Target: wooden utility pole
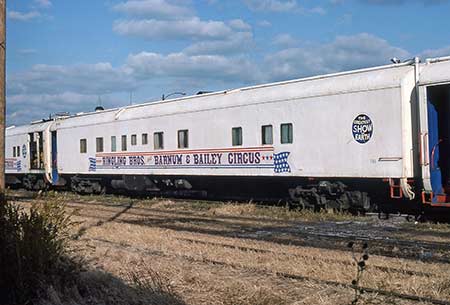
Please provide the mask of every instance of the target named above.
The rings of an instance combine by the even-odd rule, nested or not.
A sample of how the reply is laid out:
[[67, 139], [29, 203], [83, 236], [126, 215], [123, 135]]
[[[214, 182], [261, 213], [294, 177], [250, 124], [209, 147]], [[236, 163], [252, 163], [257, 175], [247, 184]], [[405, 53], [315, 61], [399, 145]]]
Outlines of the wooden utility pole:
[[1, 203], [5, 202], [5, 135], [5, 127], [6, 93], [6, 72], [6, 28], [6, 0], [0, 0], [0, 199]]

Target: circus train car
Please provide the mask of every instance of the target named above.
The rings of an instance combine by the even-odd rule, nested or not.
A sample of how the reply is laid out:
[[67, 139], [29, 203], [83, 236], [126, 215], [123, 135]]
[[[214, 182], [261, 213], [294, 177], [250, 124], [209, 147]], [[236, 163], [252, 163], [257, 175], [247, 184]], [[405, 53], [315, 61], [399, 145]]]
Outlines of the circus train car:
[[[437, 58], [422, 63], [417, 59], [404, 63], [192, 96], [70, 116], [7, 130], [7, 173], [9, 181], [36, 188], [36, 181], [43, 181], [46, 187], [54, 185], [68, 187], [80, 193], [100, 193], [111, 190], [145, 193], [202, 191], [210, 196], [225, 197], [237, 194], [244, 198], [288, 198], [293, 205], [307, 208], [367, 211], [381, 204], [415, 207], [428, 206], [448, 206], [450, 187], [450, 124], [448, 118], [450, 110], [450, 62], [448, 58]], [[38, 150], [38, 169], [30, 152]], [[22, 166], [17, 169], [18, 160]]]

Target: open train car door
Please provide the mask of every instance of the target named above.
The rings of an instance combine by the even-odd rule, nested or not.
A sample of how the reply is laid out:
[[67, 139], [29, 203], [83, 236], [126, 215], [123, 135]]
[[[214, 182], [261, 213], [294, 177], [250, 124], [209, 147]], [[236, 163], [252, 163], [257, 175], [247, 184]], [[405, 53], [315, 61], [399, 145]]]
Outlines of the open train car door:
[[429, 63], [423, 66], [420, 77], [419, 90], [420, 134], [420, 162], [423, 185], [422, 201], [427, 204], [450, 207], [450, 61], [442, 61], [444, 62]]
[[57, 184], [59, 179], [58, 171], [57, 166], [57, 131], [51, 131], [51, 168], [52, 184]]
[[29, 147], [30, 161], [29, 168], [32, 170], [43, 170], [44, 168], [43, 136], [43, 132], [41, 131], [37, 131], [39, 132], [33, 132], [29, 133], [28, 138]]
[[46, 170], [46, 177], [47, 181], [53, 185], [61, 185], [62, 179], [60, 179], [58, 171], [58, 164], [57, 160], [58, 158], [58, 154], [57, 147], [58, 149], [57, 136], [57, 131], [54, 127], [54, 122], [51, 122], [47, 127], [45, 131], [46, 137], [46, 144], [45, 148], [46, 162], [45, 172]]

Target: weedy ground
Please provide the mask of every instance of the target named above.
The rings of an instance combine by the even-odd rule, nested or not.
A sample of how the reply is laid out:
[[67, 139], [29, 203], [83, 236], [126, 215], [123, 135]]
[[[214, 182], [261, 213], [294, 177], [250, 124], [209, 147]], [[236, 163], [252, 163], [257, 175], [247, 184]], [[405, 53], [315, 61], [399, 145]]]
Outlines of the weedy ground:
[[[351, 304], [354, 293], [351, 284], [357, 269], [351, 253], [346, 246], [349, 240], [368, 242], [370, 259], [359, 285], [371, 291], [362, 295], [357, 304], [431, 304], [438, 301], [450, 301], [450, 227], [445, 224], [410, 224], [397, 219], [383, 222], [375, 218], [359, 217], [343, 214], [300, 212], [281, 207], [260, 207], [251, 203], [246, 204], [209, 202], [191, 200], [149, 199], [133, 199], [117, 196], [83, 196], [51, 193], [32, 199], [16, 198], [19, 204], [26, 207], [34, 201], [46, 200], [50, 197], [64, 201], [76, 224], [72, 231], [72, 246], [85, 256], [91, 268], [111, 275], [127, 284], [148, 291], [167, 291], [177, 296], [186, 304], [315, 304]], [[121, 297], [117, 296], [111, 303], [121, 304]], [[146, 304], [146, 299], [142, 298], [139, 303]]]

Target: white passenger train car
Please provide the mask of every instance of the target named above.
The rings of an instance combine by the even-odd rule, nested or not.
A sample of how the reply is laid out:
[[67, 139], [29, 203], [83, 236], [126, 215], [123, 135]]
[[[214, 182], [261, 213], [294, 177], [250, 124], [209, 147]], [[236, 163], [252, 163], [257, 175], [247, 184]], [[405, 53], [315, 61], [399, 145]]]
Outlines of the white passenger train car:
[[52, 167], [52, 149], [51, 144], [52, 142], [50, 128], [54, 121], [38, 121], [28, 125], [16, 127], [12, 126], [6, 129], [5, 167], [6, 179], [6, 183], [11, 185], [18, 184], [22, 184], [27, 188], [36, 190], [46, 188], [46, 181], [51, 183], [51, 178], [50, 174]]
[[[109, 187], [143, 192], [163, 190], [167, 188], [221, 190], [226, 193], [236, 189], [252, 189], [261, 193], [274, 194], [271, 189], [281, 189], [301, 206], [369, 209], [369, 192], [376, 200], [421, 198], [425, 203], [446, 205], [450, 164], [448, 144], [450, 103], [450, 62], [446, 59], [434, 59], [421, 64], [417, 60], [405, 63], [199, 95], [77, 115], [32, 125], [7, 129], [7, 156], [11, 166], [7, 172], [16, 183], [37, 175], [36, 168], [31, 165], [35, 157], [23, 157], [23, 151], [37, 151], [33, 146], [37, 139], [39, 154], [43, 160], [38, 169], [43, 171], [42, 180], [50, 184], [67, 185], [80, 192], [100, 192]], [[17, 159], [23, 163], [17, 171]]]

